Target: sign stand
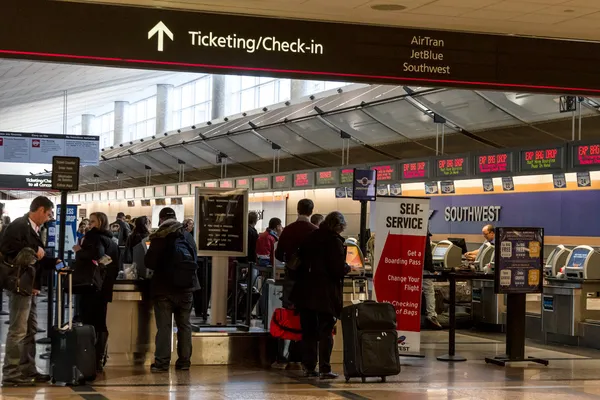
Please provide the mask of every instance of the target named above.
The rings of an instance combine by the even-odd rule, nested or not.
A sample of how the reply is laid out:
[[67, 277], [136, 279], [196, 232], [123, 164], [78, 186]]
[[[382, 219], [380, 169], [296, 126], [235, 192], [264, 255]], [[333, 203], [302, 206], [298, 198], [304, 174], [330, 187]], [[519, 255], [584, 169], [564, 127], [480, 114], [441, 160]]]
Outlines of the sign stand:
[[[227, 326], [227, 308], [228, 286], [228, 275], [229, 257], [217, 256], [212, 256], [212, 265], [213, 269], [211, 286], [212, 284], [211, 297], [211, 313], [210, 322], [212, 326]], [[234, 288], [235, 291], [238, 288]]]
[[485, 358], [485, 362], [505, 367], [507, 363], [524, 362], [532, 362], [547, 366], [549, 361], [543, 359], [525, 356], [526, 293], [541, 293], [543, 289], [543, 281], [542, 277], [543, 261], [544, 232], [543, 228], [496, 228], [495, 235], [496, 239], [495, 264], [495, 294], [507, 294], [507, 318], [506, 355], [489, 358]]

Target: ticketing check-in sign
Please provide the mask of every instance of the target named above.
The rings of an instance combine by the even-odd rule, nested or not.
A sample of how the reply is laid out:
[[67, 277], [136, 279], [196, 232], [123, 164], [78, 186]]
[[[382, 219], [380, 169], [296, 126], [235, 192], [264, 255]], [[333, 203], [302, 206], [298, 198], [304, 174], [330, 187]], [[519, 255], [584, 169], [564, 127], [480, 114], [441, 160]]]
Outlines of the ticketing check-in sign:
[[419, 352], [420, 346], [421, 297], [424, 259], [428, 228], [430, 202], [429, 198], [392, 197], [379, 197], [377, 201], [376, 214], [376, 229], [374, 271], [374, 296], [377, 301], [391, 303], [396, 310], [397, 326], [399, 337], [399, 348], [401, 352]]

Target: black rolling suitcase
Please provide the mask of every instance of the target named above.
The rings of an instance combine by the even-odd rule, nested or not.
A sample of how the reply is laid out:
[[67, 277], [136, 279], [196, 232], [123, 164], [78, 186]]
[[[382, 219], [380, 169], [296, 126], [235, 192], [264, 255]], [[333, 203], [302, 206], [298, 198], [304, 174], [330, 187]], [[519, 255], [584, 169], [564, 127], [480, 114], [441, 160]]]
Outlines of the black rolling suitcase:
[[394, 307], [388, 303], [379, 303], [372, 301], [367, 301], [343, 308], [341, 321], [343, 334], [344, 374], [347, 382], [351, 378], [361, 378], [364, 383], [367, 377], [380, 377], [384, 383], [387, 376], [399, 375], [400, 371], [399, 351], [397, 343], [396, 316]]
[[[96, 377], [96, 364], [95, 347], [96, 335], [93, 325], [73, 325], [72, 320], [73, 315], [72, 296], [72, 275], [70, 271], [59, 273], [57, 281], [58, 326], [54, 326], [51, 333], [51, 347], [50, 370], [52, 383], [63, 383], [69, 385], [77, 385], [82, 384], [86, 381], [93, 381]], [[63, 294], [61, 284], [61, 276], [68, 275], [69, 322], [67, 327], [63, 329], [62, 320], [62, 300]]]

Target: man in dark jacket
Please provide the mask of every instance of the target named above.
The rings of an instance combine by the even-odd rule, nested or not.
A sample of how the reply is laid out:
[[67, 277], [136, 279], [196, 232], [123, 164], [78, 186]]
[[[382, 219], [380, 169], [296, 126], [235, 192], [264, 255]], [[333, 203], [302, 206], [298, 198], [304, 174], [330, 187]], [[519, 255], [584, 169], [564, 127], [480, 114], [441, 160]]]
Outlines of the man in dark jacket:
[[423, 275], [422, 288], [426, 309], [426, 320], [430, 327], [436, 329], [443, 329], [437, 318], [437, 315], [435, 307], [435, 293], [434, 282], [432, 279], [428, 279], [428, 276], [434, 275], [435, 271], [433, 263], [433, 259], [431, 243], [431, 234], [429, 230], [426, 239], [426, 244], [424, 258], [424, 270]]
[[41, 273], [43, 269], [53, 269], [60, 260], [45, 258], [44, 244], [39, 235], [40, 229], [53, 215], [54, 204], [46, 197], [40, 196], [32, 200], [29, 213], [22, 217], [16, 219], [6, 230], [0, 242], [0, 250], [5, 262], [12, 264], [23, 249], [28, 248], [34, 251], [38, 260], [34, 267], [21, 274], [18, 286], [10, 288], [9, 317], [10, 323], [7, 336], [2, 382], [3, 386], [31, 386], [38, 382], [46, 382], [51, 378], [47, 375], [39, 373], [36, 367], [36, 352], [35, 335], [37, 331], [37, 314], [36, 297], [39, 293], [41, 286]]
[[[175, 369], [184, 370], [189, 370], [192, 351], [192, 326], [190, 320], [193, 301], [193, 292], [199, 289], [199, 286], [195, 268], [189, 275], [189, 282], [182, 286], [180, 277], [187, 272], [179, 265], [175, 265], [182, 238], [187, 242], [190, 258], [189, 265], [195, 263], [197, 268], [197, 247], [193, 238], [183, 225], [177, 221], [175, 211], [169, 207], [161, 209], [159, 216], [159, 229], [150, 236], [150, 246], [144, 260], [146, 267], [154, 271], [151, 283], [151, 293], [154, 301], [155, 317], [157, 326], [155, 360], [151, 367], [151, 372], [168, 372], [171, 359], [172, 315], [177, 325], [178, 355]], [[173, 280], [177, 276], [177, 281]]]
[[125, 246], [128, 238], [131, 232], [130, 226], [128, 222], [126, 222], [125, 214], [122, 212], [118, 212], [116, 221], [112, 224], [118, 224], [120, 229], [119, 230], [119, 235], [118, 246]]

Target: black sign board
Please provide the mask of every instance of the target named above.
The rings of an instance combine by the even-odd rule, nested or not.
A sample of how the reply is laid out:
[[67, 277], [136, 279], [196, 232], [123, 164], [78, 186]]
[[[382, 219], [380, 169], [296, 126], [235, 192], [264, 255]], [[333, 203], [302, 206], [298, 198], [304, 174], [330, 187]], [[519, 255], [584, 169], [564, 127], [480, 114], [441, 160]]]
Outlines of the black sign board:
[[52, 189], [51, 177], [35, 176], [13, 175], [0, 175], [0, 189], [7, 190], [16, 190], [39, 191], [51, 191]]
[[272, 188], [275, 189], [287, 189], [291, 188], [291, 175], [287, 174], [282, 174], [280, 175], [276, 175], [272, 177]]
[[[60, 1], [36, 1], [35, 6], [24, 0], [3, 0], [0, 30], [0, 56], [5, 57], [133, 67], [215, 73], [242, 73], [312, 79], [339, 80], [432, 86], [484, 88], [562, 93], [599, 94], [600, 78], [596, 68], [600, 59], [600, 44], [592, 41], [558, 40], [525, 37], [323, 22], [233, 15]], [[107, 30], [106, 21], [120, 28]]]
[[542, 293], [543, 287], [543, 268], [544, 228], [529, 228], [519, 227], [517, 228], [496, 228], [495, 235], [495, 264], [494, 268], [495, 278], [495, 293], [500, 294], [511, 294]]
[[80, 157], [70, 157], [54, 156], [52, 160], [52, 188], [56, 190], [65, 191], [77, 191], [79, 188], [79, 179]]
[[430, 175], [430, 159], [423, 159], [421, 160], [407, 161], [400, 164], [401, 180], [406, 181], [425, 181], [429, 179]]
[[520, 174], [547, 174], [555, 172], [562, 172], [566, 165], [565, 160], [565, 146], [554, 146], [552, 147], [543, 147], [521, 150], [519, 154], [519, 170]]
[[475, 166], [475, 175], [483, 177], [508, 175], [512, 175], [515, 171], [513, 160], [513, 153], [509, 151], [503, 151], [501, 152], [497, 152], [474, 155], [473, 159]]
[[445, 157], [436, 158], [435, 165], [435, 176], [438, 178], [449, 178], [453, 179], [466, 178], [470, 176], [469, 163], [469, 156], [447, 156]]
[[591, 171], [600, 169], [600, 144], [599, 140], [594, 142], [576, 143], [571, 144], [570, 149], [570, 169], [577, 171]]
[[353, 200], [358, 201], [375, 201], [377, 193], [377, 171], [373, 169], [368, 170], [354, 169], [354, 176], [352, 196]]
[[338, 170], [334, 169], [329, 169], [331, 170], [316, 171], [316, 178], [315, 182], [316, 186], [328, 186], [337, 185], [338, 181]]
[[195, 198], [197, 237], [198, 254], [202, 256], [245, 256], [247, 251], [247, 232], [248, 196], [247, 189], [222, 189], [196, 188]]

